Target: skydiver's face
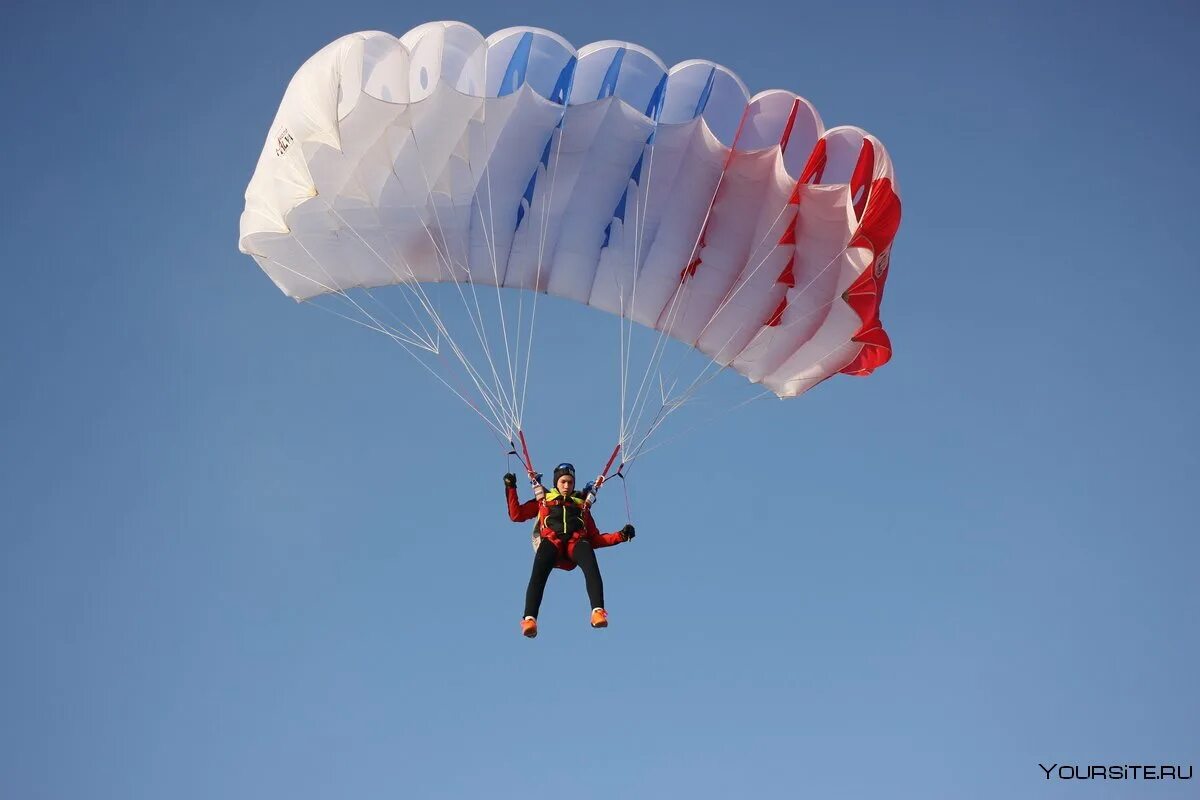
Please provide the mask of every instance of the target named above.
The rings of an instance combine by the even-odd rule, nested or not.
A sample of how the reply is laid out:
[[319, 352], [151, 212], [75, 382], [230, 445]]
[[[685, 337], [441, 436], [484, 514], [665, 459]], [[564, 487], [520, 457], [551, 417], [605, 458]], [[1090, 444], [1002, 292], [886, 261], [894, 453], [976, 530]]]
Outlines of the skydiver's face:
[[556, 487], [560, 493], [566, 495], [571, 493], [574, 487], [575, 481], [574, 477], [570, 475], [563, 475], [557, 480]]

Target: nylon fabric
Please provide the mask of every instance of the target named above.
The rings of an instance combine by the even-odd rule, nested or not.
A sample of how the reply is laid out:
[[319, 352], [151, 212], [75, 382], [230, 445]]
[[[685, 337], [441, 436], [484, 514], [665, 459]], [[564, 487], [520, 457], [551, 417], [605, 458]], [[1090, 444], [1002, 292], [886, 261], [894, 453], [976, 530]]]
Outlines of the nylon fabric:
[[[616, 40], [577, 48], [550, 30], [517, 26], [487, 36], [460, 22], [431, 22], [398, 37], [375, 30], [347, 35], [327, 45], [300, 67], [285, 92], [246, 191], [238, 241], [283, 293], [301, 302], [329, 296], [347, 302], [348, 317], [393, 339], [424, 364], [506, 441], [520, 431], [532, 364], [538, 295], [552, 294], [620, 317], [620, 444], [627, 464], [640, 456], [648, 436], [718, 373], [730, 369], [782, 398], [799, 395], [838, 372], [866, 375], [889, 360], [892, 346], [880, 319], [880, 304], [901, 209], [893, 163], [879, 139], [852, 125], [827, 129], [813, 104], [789, 90], [750, 93], [733, 71], [707, 60], [691, 60], [669, 67], [644, 47]], [[661, 373], [668, 339], [696, 349], [711, 361], [691, 380]], [[450, 283], [470, 324], [455, 331], [427, 286]], [[630, 369], [634, 324], [658, 331], [642, 375]], [[397, 286], [412, 319], [389, 310], [370, 290]], [[440, 364], [454, 359], [462, 370], [455, 379], [443, 376]]]

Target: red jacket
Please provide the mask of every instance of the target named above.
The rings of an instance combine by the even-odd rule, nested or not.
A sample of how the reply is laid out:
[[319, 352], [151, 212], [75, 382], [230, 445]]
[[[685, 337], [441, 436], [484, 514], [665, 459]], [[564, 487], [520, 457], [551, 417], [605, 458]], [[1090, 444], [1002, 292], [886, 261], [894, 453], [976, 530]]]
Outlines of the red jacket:
[[[516, 487], [506, 487], [506, 495], [510, 520], [520, 522], [538, 517], [539, 536], [554, 543], [561, 555], [555, 567], [569, 571], [577, 566], [572, 558], [576, 542], [586, 540], [595, 548], [617, 545], [623, 541], [621, 532], [600, 533], [589, 510], [574, 498], [564, 498], [555, 490], [548, 491], [543, 501], [532, 499], [520, 504]], [[563, 522], [559, 524], [557, 512], [564, 508]]]

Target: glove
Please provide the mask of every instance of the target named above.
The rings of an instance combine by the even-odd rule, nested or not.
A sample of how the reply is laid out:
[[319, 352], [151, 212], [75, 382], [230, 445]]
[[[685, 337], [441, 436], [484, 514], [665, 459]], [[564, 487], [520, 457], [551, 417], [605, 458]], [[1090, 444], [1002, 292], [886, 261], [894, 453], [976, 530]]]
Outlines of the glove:
[[506, 473], [503, 477], [505, 487], [516, 488], [516, 478], [515, 474], [511, 473]]
[[590, 482], [584, 486], [582, 493], [585, 499], [585, 503], [589, 506], [593, 505], [597, 498], [598, 492], [605, 481], [604, 475], [600, 475], [595, 480]]
[[635, 527], [631, 524], [627, 524], [620, 530], [622, 541], [627, 542], [632, 540], [635, 536]]

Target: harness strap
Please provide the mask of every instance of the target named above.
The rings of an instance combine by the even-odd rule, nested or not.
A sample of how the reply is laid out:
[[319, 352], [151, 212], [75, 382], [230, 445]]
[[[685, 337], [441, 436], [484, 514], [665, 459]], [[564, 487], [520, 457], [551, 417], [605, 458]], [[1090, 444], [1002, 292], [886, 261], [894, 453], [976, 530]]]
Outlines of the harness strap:
[[[520, 441], [523, 455], [523, 463], [530, 478], [533, 479], [536, 473], [532, 465], [532, 461], [528, 449], [523, 430], [518, 430], [518, 437]], [[515, 442], [514, 449], [515, 451]]]
[[[606, 478], [608, 477], [608, 473], [622, 448], [621, 444], [618, 443], [611, 454], [601, 473]], [[618, 472], [621, 470], [618, 467]]]

